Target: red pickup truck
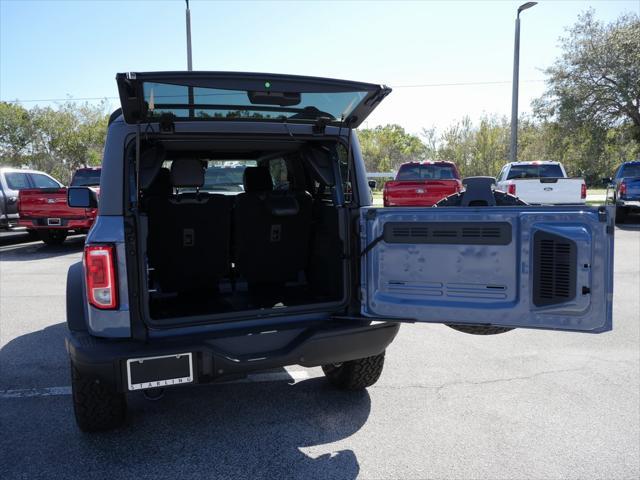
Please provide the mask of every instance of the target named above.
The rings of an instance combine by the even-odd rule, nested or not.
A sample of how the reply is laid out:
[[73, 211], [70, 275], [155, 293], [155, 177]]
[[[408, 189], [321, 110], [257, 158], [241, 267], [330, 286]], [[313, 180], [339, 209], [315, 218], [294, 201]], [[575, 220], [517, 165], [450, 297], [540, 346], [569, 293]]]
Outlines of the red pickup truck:
[[[69, 232], [86, 233], [92, 225], [95, 220], [97, 209], [70, 208], [67, 204], [67, 187], [49, 177], [50, 183], [39, 187], [20, 190], [18, 197], [19, 226], [26, 227], [29, 232], [35, 232], [42, 241], [50, 245], [58, 245], [64, 242]], [[99, 190], [100, 174], [100, 168], [81, 168], [74, 173], [70, 186], [89, 186]]]
[[384, 206], [432, 206], [443, 198], [463, 190], [459, 172], [455, 164], [451, 162], [443, 161], [427, 162], [410, 162], [401, 165], [394, 181], [386, 182], [383, 192]]

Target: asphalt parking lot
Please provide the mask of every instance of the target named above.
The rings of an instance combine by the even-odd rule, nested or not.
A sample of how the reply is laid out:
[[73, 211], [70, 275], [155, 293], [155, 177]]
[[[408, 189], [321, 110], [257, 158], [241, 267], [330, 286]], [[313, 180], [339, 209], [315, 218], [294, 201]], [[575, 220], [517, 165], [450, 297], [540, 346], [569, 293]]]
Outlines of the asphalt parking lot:
[[638, 478], [640, 474], [640, 224], [616, 228], [614, 331], [601, 335], [519, 330], [491, 337], [473, 337], [439, 325], [406, 325], [388, 350], [385, 371], [380, 381], [365, 393], [355, 394], [331, 390], [318, 370], [298, 367], [256, 375], [240, 382], [171, 390], [160, 401], [150, 402], [138, 394], [131, 395], [129, 426], [106, 434], [84, 435], [75, 427], [69, 390], [69, 370], [63, 343], [65, 310], [65, 282], [67, 267], [81, 258], [83, 237], [71, 237], [60, 247], [49, 247], [20, 235], [0, 235], [0, 473], [1, 478], [247, 478], [396, 479]]

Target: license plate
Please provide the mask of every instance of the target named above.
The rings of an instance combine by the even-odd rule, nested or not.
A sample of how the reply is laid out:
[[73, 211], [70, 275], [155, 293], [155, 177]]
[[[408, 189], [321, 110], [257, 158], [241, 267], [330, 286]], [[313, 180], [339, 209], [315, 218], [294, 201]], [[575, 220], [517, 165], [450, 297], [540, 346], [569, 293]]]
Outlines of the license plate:
[[181, 353], [176, 354], [152, 357], [129, 359], [127, 361], [127, 371], [128, 387], [130, 391], [191, 383], [194, 381], [193, 370], [192, 353]]
[[47, 224], [50, 226], [60, 226], [61, 224], [61, 219], [59, 218], [48, 218], [47, 220]]

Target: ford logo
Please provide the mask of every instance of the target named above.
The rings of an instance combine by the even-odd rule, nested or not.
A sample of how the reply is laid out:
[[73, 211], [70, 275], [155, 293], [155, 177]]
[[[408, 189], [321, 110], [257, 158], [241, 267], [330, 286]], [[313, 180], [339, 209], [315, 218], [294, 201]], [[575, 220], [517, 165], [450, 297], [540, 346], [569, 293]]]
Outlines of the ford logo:
[[48, 200], [47, 198], [47, 203], [50, 204], [52, 204], [56, 202], [56, 199], [50, 198]]
[[425, 193], [425, 190], [420, 188], [418, 189], [416, 189], [416, 193], [421, 194]]

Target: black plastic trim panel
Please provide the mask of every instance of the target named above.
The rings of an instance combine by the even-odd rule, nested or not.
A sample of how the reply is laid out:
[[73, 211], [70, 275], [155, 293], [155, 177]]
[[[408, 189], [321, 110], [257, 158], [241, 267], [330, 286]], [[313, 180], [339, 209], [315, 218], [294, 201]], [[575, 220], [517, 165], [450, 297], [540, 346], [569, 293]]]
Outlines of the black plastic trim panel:
[[506, 245], [512, 242], [512, 228], [510, 223], [504, 222], [389, 222], [384, 225], [384, 242], [389, 243], [416, 244], [459, 244], [482, 245]]
[[573, 300], [576, 294], [577, 258], [577, 246], [575, 242], [562, 236], [538, 230], [534, 235], [533, 242], [533, 274], [534, 278], [533, 291], [533, 303], [537, 306], [548, 306], [567, 302]]

